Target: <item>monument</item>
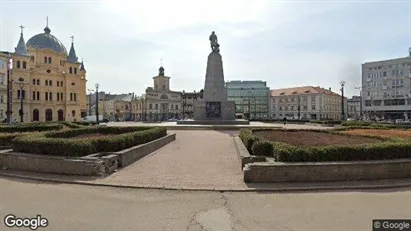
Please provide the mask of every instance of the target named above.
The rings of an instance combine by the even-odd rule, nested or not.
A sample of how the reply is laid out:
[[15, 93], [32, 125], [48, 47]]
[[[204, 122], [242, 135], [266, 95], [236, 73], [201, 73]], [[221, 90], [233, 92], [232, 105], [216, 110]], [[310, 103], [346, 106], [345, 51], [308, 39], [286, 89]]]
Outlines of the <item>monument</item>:
[[185, 120], [177, 121], [177, 124], [202, 124], [206, 125], [241, 124], [249, 124], [249, 120], [236, 120], [235, 113], [235, 101], [227, 101], [227, 91], [225, 87], [224, 74], [223, 70], [222, 57], [220, 53], [219, 45], [217, 36], [214, 31], [213, 31], [209, 38], [212, 50], [208, 57], [205, 80], [204, 92], [203, 93], [203, 98], [196, 101], [194, 105], [194, 120]]

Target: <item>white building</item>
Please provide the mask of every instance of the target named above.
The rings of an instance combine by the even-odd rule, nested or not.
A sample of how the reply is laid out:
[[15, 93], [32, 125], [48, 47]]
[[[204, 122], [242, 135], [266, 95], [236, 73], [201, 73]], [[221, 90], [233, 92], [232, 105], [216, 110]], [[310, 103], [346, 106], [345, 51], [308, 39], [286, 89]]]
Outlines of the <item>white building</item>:
[[361, 97], [357, 96], [353, 96], [352, 98], [347, 100], [347, 114], [348, 118], [358, 119], [362, 118], [362, 112]]
[[[288, 119], [295, 119], [320, 120], [341, 120], [341, 96], [331, 91], [331, 89], [325, 89], [320, 87], [304, 86], [305, 87], [288, 88], [271, 90], [270, 111], [271, 119], [282, 119], [285, 117]], [[346, 105], [346, 97], [344, 104]]]
[[368, 62], [362, 64], [362, 89], [364, 116], [369, 119], [406, 119], [411, 118], [411, 47], [409, 51], [409, 56], [401, 58], [387, 60]]

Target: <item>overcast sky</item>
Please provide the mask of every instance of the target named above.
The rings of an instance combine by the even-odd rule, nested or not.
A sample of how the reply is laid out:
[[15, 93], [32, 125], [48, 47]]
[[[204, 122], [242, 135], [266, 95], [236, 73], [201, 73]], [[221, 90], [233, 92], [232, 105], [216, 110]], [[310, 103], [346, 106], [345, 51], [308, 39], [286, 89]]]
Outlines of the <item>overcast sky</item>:
[[214, 29], [219, 39], [224, 68], [225, 80], [265, 80], [270, 88], [279, 88], [309, 85], [329, 87], [338, 92], [340, 80], [346, 80], [346, 92], [349, 96], [356, 93], [353, 87], [360, 86], [361, 64], [368, 61], [408, 56], [408, 49], [411, 45], [411, 0], [364, 1], [300, 1], [218, 0], [196, 1], [192, 0], [108, 1], [36, 1], [0, 0], [0, 50], [13, 51], [18, 42], [21, 24], [25, 26], [24, 35], [25, 41], [36, 34], [42, 33], [48, 16], [51, 33], [63, 42], [69, 51], [70, 45], [70, 36], [74, 35], [77, 55], [84, 60], [88, 81], [88, 89], [98, 82], [102, 91], [114, 93], [123, 93], [134, 92], [139, 95], [143, 93], [146, 87], [152, 86], [152, 77], [157, 75], [161, 57], [166, 75], [171, 77], [171, 89], [191, 91], [203, 89], [204, 84], [207, 56], [211, 52], [208, 37]]

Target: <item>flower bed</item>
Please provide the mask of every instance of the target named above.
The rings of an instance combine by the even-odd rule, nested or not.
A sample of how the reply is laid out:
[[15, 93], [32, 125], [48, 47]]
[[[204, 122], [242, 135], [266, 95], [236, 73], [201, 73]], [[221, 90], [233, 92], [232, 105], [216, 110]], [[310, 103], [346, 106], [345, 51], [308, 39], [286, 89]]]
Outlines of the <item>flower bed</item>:
[[[101, 152], [113, 152], [123, 150], [133, 146], [149, 142], [167, 135], [167, 131], [166, 128], [158, 127], [84, 127], [86, 128], [71, 129], [71, 130], [22, 135], [17, 137], [11, 141], [12, 145], [12, 149], [16, 152], [34, 153], [38, 154], [64, 156], [84, 156], [90, 154]], [[94, 137], [79, 139], [68, 139], [85, 134], [105, 134], [105, 136]]]
[[[280, 162], [305, 162], [328, 161], [346, 161], [369, 160], [375, 160], [411, 158], [411, 140], [396, 138], [384, 138], [377, 135], [364, 135], [344, 134], [338, 130], [308, 130], [282, 130], [264, 131], [244, 129], [240, 133], [240, 137], [250, 153], [259, 156], [269, 156]], [[298, 139], [294, 138], [294, 142], [287, 142], [287, 139], [291, 139], [290, 132], [300, 133]], [[267, 136], [271, 138], [269, 139], [262, 133], [277, 133], [273, 136]], [[317, 139], [321, 137], [329, 140], [326, 142]]]

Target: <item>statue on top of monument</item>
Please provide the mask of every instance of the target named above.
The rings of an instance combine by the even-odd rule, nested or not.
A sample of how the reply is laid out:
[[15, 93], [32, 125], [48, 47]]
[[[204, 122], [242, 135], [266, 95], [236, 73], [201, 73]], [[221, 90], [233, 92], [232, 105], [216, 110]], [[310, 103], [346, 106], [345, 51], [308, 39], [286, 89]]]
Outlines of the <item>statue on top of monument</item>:
[[217, 36], [213, 30], [212, 33], [209, 37], [210, 42], [212, 51], [214, 52], [218, 52], [220, 51], [219, 48], [218, 40]]

